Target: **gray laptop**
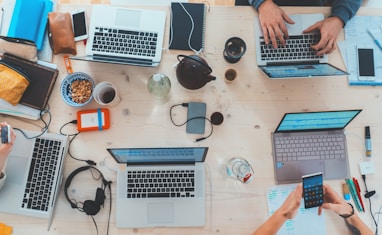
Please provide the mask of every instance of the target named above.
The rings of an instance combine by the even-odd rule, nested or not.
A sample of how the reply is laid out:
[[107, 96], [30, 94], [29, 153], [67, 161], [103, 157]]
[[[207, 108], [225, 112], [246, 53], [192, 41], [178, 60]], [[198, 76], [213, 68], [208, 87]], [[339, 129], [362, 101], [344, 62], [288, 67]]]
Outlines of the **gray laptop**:
[[276, 129], [272, 134], [272, 141], [275, 179], [277, 184], [284, 183], [290, 183], [301, 182], [301, 176], [311, 174], [317, 172], [322, 172], [324, 179], [343, 179], [349, 177], [349, 168], [345, 134], [344, 129], [362, 110], [345, 110], [343, 111], [309, 112], [293, 113], [286, 113]]
[[[6, 171], [6, 181], [3, 188], [0, 191], [0, 211], [5, 212], [49, 219], [49, 227], [52, 220], [54, 206], [58, 193], [62, 179], [62, 171], [64, 159], [67, 154], [68, 148], [68, 136], [50, 133], [46, 133], [39, 137], [28, 139], [20, 132], [16, 131], [17, 135], [15, 143], [7, 160]], [[40, 132], [28, 131], [23, 130], [28, 137], [34, 137], [40, 134]]]
[[82, 56], [70, 57], [74, 59], [101, 62], [110, 63], [127, 64], [143, 66], [158, 66], [161, 60], [163, 45], [164, 32], [166, 19], [166, 12], [155, 10], [135, 9], [105, 5], [93, 5], [92, 10], [89, 28], [89, 36], [86, 46], [86, 56]]
[[107, 150], [120, 165], [117, 172], [116, 213], [116, 226], [120, 228], [129, 227], [129, 228], [150, 227], [179, 227], [204, 226], [206, 218], [205, 211], [205, 170], [204, 163], [208, 149], [207, 147], [191, 147], [189, 148], [111, 148]]
[[286, 45], [283, 46], [279, 43], [276, 49], [270, 44], [266, 46], [263, 36], [258, 17], [255, 17], [255, 36], [257, 63], [259, 68], [271, 79], [300, 78], [305, 78], [342, 75], [347, 75], [348, 73], [328, 63], [328, 55], [317, 56], [315, 51], [311, 48], [311, 44], [315, 44], [319, 41], [320, 37], [319, 33], [303, 34], [303, 30], [324, 18], [324, 14], [296, 14], [294, 15], [288, 15], [293, 19], [296, 24], [286, 24], [288, 29], [289, 37], [286, 41]]

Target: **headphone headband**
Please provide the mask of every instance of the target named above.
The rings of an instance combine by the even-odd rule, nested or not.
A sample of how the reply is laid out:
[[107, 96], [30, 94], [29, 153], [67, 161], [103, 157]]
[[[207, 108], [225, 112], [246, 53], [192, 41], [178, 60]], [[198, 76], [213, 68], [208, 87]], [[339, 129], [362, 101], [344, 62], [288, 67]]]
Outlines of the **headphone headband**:
[[[100, 175], [102, 180], [103, 188], [105, 188], [111, 184], [111, 181], [106, 180], [101, 171], [95, 167], [91, 166], [84, 166], [78, 168], [71, 173], [67, 178], [65, 182], [64, 189], [65, 196], [68, 201], [73, 209], [81, 209], [85, 212], [90, 215], [96, 214], [99, 211], [93, 212], [93, 211], [88, 213], [88, 212], [83, 206], [83, 208], [79, 208], [76, 203], [73, 202], [73, 199], [70, 199], [68, 193], [68, 189], [74, 177], [79, 173], [83, 171], [90, 170], [96, 170]], [[95, 203], [100, 205], [99, 206], [103, 204], [103, 200], [105, 199], [104, 190], [98, 187], [97, 191]], [[84, 202], [85, 206], [85, 202], [88, 206], [89, 202], [93, 203], [93, 201], [88, 200]]]

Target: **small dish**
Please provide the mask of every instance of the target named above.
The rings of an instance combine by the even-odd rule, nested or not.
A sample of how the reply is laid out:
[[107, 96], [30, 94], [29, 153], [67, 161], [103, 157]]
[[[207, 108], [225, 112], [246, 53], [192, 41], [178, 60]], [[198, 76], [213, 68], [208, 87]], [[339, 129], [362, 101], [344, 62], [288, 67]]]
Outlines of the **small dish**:
[[76, 107], [81, 107], [86, 105], [92, 100], [93, 96], [93, 92], [95, 85], [95, 83], [92, 77], [85, 73], [79, 72], [75, 72], [65, 77], [61, 84], [61, 96], [65, 103], [71, 106]]

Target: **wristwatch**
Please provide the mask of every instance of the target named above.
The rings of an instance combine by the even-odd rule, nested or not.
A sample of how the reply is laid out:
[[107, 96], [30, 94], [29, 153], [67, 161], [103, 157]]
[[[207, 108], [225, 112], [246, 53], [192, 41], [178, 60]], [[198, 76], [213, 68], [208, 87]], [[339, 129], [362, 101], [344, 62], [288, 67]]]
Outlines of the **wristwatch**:
[[350, 217], [350, 216], [354, 215], [354, 208], [352, 204], [348, 203], [350, 206], [352, 210], [350, 214], [339, 214], [341, 217], [345, 219]]

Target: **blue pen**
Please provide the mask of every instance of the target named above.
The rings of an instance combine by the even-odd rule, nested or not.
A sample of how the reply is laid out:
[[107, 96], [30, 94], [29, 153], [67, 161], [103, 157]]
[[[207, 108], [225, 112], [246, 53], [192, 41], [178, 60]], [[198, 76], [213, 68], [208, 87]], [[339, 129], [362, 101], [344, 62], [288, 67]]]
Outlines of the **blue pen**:
[[367, 30], [370, 35], [373, 39], [375, 44], [382, 50], [382, 44], [380, 40], [378, 39], [382, 36], [382, 32], [381, 29], [378, 28], [374, 26], [372, 26], [367, 29], [369, 30]]

